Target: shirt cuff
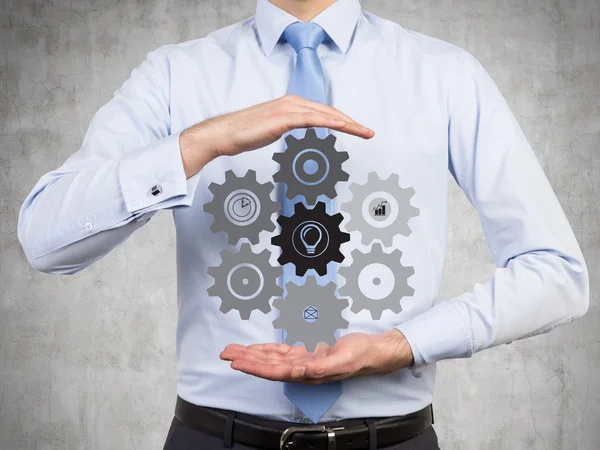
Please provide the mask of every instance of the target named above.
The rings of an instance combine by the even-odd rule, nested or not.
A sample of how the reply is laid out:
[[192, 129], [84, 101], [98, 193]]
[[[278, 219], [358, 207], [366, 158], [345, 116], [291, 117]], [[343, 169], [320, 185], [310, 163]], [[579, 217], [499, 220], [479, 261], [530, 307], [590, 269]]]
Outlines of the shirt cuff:
[[128, 211], [133, 214], [143, 213], [159, 209], [169, 209], [180, 206], [191, 206], [199, 179], [199, 172], [187, 179], [185, 173], [179, 142], [180, 131], [125, 155], [119, 163], [119, 180], [125, 204]]
[[396, 326], [396, 327], [405, 337], [412, 350], [414, 361], [413, 368], [417, 369], [424, 365], [433, 363], [444, 359], [457, 358], [466, 358], [471, 356], [473, 352], [473, 345], [471, 333], [458, 313], [449, 301], [443, 301], [415, 317]]

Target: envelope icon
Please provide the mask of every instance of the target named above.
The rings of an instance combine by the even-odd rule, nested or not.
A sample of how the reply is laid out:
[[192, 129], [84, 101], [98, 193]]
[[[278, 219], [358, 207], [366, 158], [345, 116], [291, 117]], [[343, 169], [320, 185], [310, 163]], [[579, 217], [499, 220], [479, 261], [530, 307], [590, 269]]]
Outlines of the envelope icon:
[[318, 319], [318, 310], [315, 308], [311, 306], [310, 306], [304, 310], [304, 318], [305, 320], [310, 319]]

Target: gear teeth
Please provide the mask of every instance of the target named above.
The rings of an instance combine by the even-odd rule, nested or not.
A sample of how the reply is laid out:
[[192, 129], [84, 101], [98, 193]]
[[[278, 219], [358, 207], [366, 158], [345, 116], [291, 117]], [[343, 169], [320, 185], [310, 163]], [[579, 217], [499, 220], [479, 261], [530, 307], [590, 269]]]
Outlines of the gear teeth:
[[337, 226], [339, 226], [343, 220], [343, 215], [337, 213], [332, 216], [332, 223], [336, 225]]
[[[234, 308], [230, 304], [222, 303], [219, 309], [221, 312], [225, 314], [232, 310]], [[244, 318], [241, 311], [240, 310], [240, 315], [243, 320]]]
[[251, 245], [247, 243], [242, 243], [240, 246], [240, 252], [238, 253], [247, 252], [251, 252]]
[[[327, 273], [327, 267], [319, 266], [315, 268], [314, 269], [319, 276], [325, 276]], [[304, 270], [300, 273], [297, 274], [300, 276], [304, 276], [309, 269], [305, 267], [302, 269], [297, 269], [300, 270]]]
[[[268, 302], [258, 307], [259, 310], [265, 314], [268, 314], [271, 310], [271, 308]], [[280, 293], [279, 295], [281, 295]], [[248, 318], [249, 320], [249, 317]]]
[[283, 226], [289, 222], [291, 218], [291, 216], [280, 215], [277, 219], [277, 222], [282, 226]]
[[319, 202], [311, 209], [314, 210], [314, 211], [322, 214], [326, 214], [326, 206], [324, 202]]
[[[401, 264], [402, 252], [397, 249], [388, 254], [384, 252], [382, 244], [374, 242], [370, 252], [364, 253], [357, 249], [351, 253], [353, 263], [349, 266], [339, 267], [339, 274], [345, 278], [346, 282], [338, 291], [340, 295], [352, 298], [351, 312], [358, 313], [365, 309], [369, 311], [373, 320], [380, 320], [383, 312], [389, 310], [397, 314], [402, 312], [401, 299], [406, 296], [413, 296], [415, 289], [408, 285], [407, 279], [414, 274], [414, 268], [410, 266], [405, 266]], [[358, 282], [361, 272], [368, 266], [375, 263], [383, 264], [391, 270], [394, 276], [394, 287], [386, 298], [375, 300], [369, 297], [361, 291]]]
[[318, 139], [317, 137], [315, 128], [308, 128], [306, 130], [304, 138], [307, 139]]
[[336, 136], [330, 133], [322, 140], [330, 146], [334, 146], [336, 142], [337, 139]]
[[[219, 311], [220, 311], [224, 314], [226, 314], [233, 309], [233, 308], [234, 307], [221, 304], [220, 308], [219, 306]], [[244, 318], [242, 313], [240, 310], [240, 318], [241, 316], [243, 320]]]
[[[292, 261], [288, 259], [288, 257], [284, 254], [282, 253], [277, 260], [280, 265], [282, 266], [289, 263], [292, 263]], [[303, 276], [305, 273], [307, 269], [306, 270], [300, 274], [297, 270], [297, 275], [299, 276]]]
[[[249, 320], [251, 313], [251, 311], [249, 310], [245, 310], [239, 309], [240, 317], [243, 320]], [[255, 308], [258, 309], [262, 309], [260, 306], [259, 308]]]
[[290, 134], [289, 134], [284, 138], [285, 140], [287, 145], [294, 145], [298, 140], [294, 135]]
[[[228, 242], [232, 245], [236, 245], [240, 239], [246, 238], [252, 243], [258, 243], [260, 231], [273, 231], [275, 227], [271, 215], [280, 210], [281, 205], [269, 198], [275, 186], [272, 182], [258, 183], [256, 170], [248, 169], [243, 177], [237, 177], [233, 171], [229, 170], [225, 172], [225, 180], [224, 184], [212, 183], [207, 187], [213, 195], [212, 201], [203, 205], [203, 210], [213, 216], [214, 220], [210, 226], [211, 231], [215, 233], [223, 231], [228, 234]], [[236, 191], [245, 192], [251, 192], [260, 204], [252, 223], [245, 224], [238, 224], [228, 218], [224, 210], [225, 203], [228, 196]]]
[[[335, 198], [337, 196], [337, 192], [335, 188], [336, 187], [331, 187], [330, 189], [324, 190], [322, 194], [331, 199], [331, 198]], [[311, 203], [314, 204], [314, 203], [315, 202]], [[315, 200], [316, 202], [316, 199]]]

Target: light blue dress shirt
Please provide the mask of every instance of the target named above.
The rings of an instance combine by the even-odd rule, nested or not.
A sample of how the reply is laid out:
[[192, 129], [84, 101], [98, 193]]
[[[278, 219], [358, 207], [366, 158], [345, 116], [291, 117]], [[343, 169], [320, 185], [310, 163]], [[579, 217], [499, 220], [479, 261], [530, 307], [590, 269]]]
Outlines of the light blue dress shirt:
[[[411, 202], [420, 212], [408, 221], [412, 233], [395, 237], [394, 246], [403, 252], [402, 263], [415, 269], [408, 281], [415, 294], [401, 298], [402, 312], [385, 311], [377, 321], [365, 310], [356, 314], [347, 309], [342, 314], [351, 324], [341, 335], [353, 332], [378, 333], [397, 327], [406, 337], [415, 356], [415, 366], [377, 377], [360, 377], [344, 380], [344, 393], [321, 420], [408, 414], [432, 402], [437, 360], [468, 357], [481, 350], [545, 332], [586, 313], [589, 302], [589, 279], [586, 264], [568, 221], [527, 140], [501, 93], [482, 65], [470, 53], [451, 44], [405, 28], [361, 9], [358, 0], [339, 0], [314, 18], [333, 40], [317, 47], [324, 70], [326, 89], [332, 105], [377, 132], [370, 141], [337, 132], [336, 148], [350, 154], [343, 167], [352, 182], [364, 184], [369, 172], [377, 172], [382, 179], [398, 173], [401, 186], [415, 188]], [[177, 362], [177, 393], [189, 402], [299, 422], [302, 417], [283, 393], [283, 385], [235, 371], [217, 356], [228, 343], [278, 342], [282, 333], [271, 326], [278, 313], [253, 312], [250, 320], [242, 321], [237, 311], [221, 314], [219, 299], [206, 294], [213, 281], [206, 268], [220, 264], [219, 252], [228, 246], [226, 233], [210, 231], [213, 217], [202, 209], [212, 198], [208, 184], [223, 183], [227, 169], [241, 176], [250, 168], [256, 170], [259, 183], [270, 181], [279, 168], [272, 155], [283, 150], [283, 140], [258, 150], [214, 160], [189, 179], [185, 176], [178, 143], [180, 131], [211, 117], [284, 96], [294, 63], [295, 51], [279, 38], [286, 26], [297, 19], [265, 0], [258, 0], [255, 16], [213, 32], [209, 36], [153, 50], [93, 118], [81, 148], [58, 168], [42, 176], [25, 200], [19, 214], [18, 237], [30, 264], [37, 270], [55, 274], [74, 274], [103, 257], [145, 224], [160, 210], [171, 210], [176, 227], [178, 288]], [[447, 170], [478, 211], [485, 237], [496, 267], [493, 277], [463, 294], [435, 304], [443, 268], [447, 227]], [[256, 250], [273, 249], [272, 264], [276, 264], [276, 252], [270, 242], [272, 233], [262, 232]], [[351, 232], [351, 244], [360, 249], [360, 232]], [[348, 187], [337, 188], [341, 202], [349, 199]]]

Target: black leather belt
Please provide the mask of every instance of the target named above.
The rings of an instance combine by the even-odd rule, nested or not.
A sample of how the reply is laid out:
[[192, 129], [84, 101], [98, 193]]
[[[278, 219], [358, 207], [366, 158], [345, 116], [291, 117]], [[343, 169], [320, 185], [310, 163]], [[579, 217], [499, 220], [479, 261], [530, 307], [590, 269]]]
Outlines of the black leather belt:
[[214, 436], [224, 438], [225, 448], [232, 448], [233, 442], [259, 448], [283, 450], [342, 450], [373, 449], [389, 446], [406, 441], [425, 431], [433, 423], [433, 410], [431, 404], [419, 411], [401, 416], [349, 419], [309, 424], [274, 420], [224, 409], [199, 406], [188, 402], [178, 396], [174, 416], [185, 425]]

